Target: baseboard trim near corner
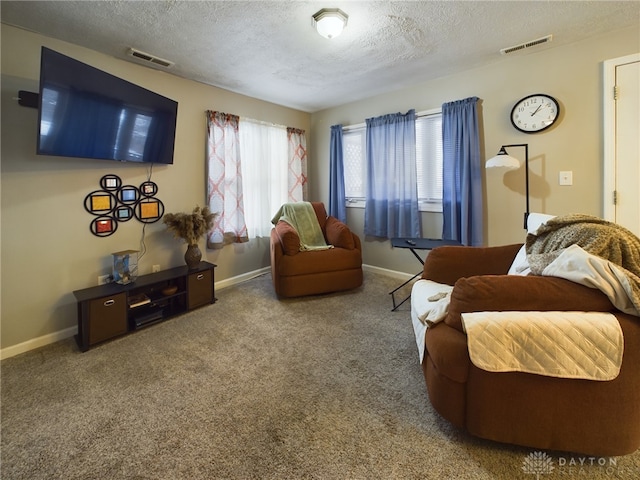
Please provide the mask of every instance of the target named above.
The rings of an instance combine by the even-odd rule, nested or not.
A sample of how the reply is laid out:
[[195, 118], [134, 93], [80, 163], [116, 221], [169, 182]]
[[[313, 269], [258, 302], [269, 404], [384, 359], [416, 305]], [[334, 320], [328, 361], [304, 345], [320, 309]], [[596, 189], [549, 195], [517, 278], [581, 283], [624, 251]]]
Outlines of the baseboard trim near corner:
[[215, 290], [222, 289], [235, 285], [239, 284], [270, 272], [270, 267], [265, 267], [260, 269], [245, 273], [237, 276], [222, 280], [218, 282], [215, 282]]
[[22, 342], [22, 343], [7, 347], [0, 350], [0, 360], [3, 360], [50, 344], [69, 338], [77, 333], [77, 327], [69, 327], [69, 328], [55, 332]]
[[[56, 342], [57, 342], [73, 336], [77, 334], [77, 327], [75, 326], [35, 338], [28, 340], [19, 344], [14, 345], [0, 349], [0, 361]], [[215, 290], [226, 288], [238, 284], [269, 272], [271, 267], [264, 267], [264, 268], [226, 279], [215, 283]]]
[[375, 273], [381, 274], [393, 277], [403, 281], [411, 279], [415, 275], [403, 272], [392, 270], [374, 266], [368, 265], [363, 265], [363, 270]]

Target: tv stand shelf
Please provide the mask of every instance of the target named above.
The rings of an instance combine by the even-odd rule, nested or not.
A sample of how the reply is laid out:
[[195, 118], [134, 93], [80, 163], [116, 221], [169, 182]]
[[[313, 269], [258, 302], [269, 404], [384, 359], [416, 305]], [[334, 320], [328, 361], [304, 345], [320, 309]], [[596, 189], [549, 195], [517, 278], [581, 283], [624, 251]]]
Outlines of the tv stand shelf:
[[185, 266], [170, 269], [138, 277], [135, 282], [125, 285], [115, 283], [73, 291], [77, 301], [78, 315], [78, 333], [75, 338], [80, 349], [84, 352], [94, 345], [148, 326], [216, 301], [214, 294], [214, 270], [217, 265], [202, 261], [196, 269], [189, 269]]

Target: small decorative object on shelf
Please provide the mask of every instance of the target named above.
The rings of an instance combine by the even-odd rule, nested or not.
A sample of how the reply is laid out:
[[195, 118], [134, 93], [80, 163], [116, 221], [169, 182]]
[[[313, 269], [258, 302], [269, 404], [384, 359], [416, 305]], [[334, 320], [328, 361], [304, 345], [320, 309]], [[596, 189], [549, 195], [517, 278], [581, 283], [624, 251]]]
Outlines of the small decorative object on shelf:
[[135, 308], [141, 306], [146, 305], [151, 303], [151, 299], [144, 293], [133, 295], [128, 296], [128, 302], [129, 308]]
[[189, 244], [186, 251], [184, 255], [185, 262], [190, 269], [196, 268], [199, 264], [202, 258], [202, 254], [199, 248], [198, 244]]
[[185, 256], [185, 262], [190, 269], [197, 268], [202, 258], [202, 254], [198, 246], [199, 239], [209, 231], [213, 226], [217, 213], [212, 213], [208, 206], [201, 208], [197, 205], [191, 214], [185, 213], [168, 213], [164, 215], [163, 222], [175, 237], [183, 239], [187, 243], [188, 247]]
[[178, 291], [178, 289], [177, 285], [170, 285], [168, 286], [163, 288], [161, 291], [164, 296], [168, 296], [173, 295]]
[[119, 284], [128, 284], [135, 281], [138, 275], [138, 250], [127, 250], [113, 253], [113, 266], [112, 273], [114, 281]]

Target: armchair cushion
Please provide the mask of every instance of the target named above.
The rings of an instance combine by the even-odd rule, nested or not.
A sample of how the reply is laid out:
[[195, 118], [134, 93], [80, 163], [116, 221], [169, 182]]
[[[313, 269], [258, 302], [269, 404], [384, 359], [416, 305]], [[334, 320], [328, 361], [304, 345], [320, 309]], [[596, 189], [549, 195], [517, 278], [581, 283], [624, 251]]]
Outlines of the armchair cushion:
[[296, 255], [300, 250], [300, 239], [295, 229], [288, 223], [284, 221], [279, 221], [275, 226], [276, 233], [277, 233], [281, 243], [285, 255]]
[[325, 225], [326, 237], [328, 243], [336, 247], [343, 248], [350, 250], [354, 250], [355, 245], [351, 231], [346, 225], [334, 217], [332, 216], [327, 217]]

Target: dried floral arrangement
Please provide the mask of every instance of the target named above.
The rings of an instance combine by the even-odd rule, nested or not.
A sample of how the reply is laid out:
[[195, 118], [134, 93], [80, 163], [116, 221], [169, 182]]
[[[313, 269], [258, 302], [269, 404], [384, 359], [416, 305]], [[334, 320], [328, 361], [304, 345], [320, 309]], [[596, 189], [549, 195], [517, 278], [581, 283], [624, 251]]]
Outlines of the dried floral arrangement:
[[208, 232], [213, 226], [217, 213], [212, 213], [208, 206], [201, 208], [197, 205], [191, 214], [185, 213], [168, 213], [164, 215], [163, 222], [172, 233], [177, 237], [181, 238], [189, 245], [197, 244], [200, 238]]

